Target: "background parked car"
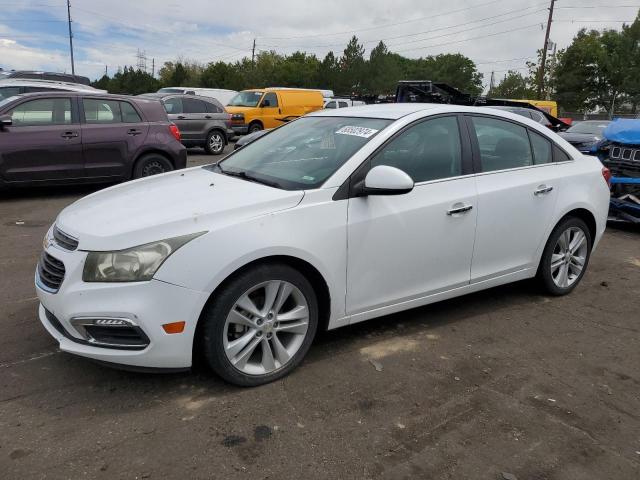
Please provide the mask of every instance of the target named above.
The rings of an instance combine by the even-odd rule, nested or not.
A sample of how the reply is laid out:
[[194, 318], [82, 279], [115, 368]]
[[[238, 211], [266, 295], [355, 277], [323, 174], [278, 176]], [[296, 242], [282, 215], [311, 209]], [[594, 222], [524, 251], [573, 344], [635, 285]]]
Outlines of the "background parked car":
[[243, 147], [257, 139], [263, 136], [271, 130], [261, 130], [250, 133], [241, 137], [235, 142], [234, 146], [234, 150], [237, 150]]
[[582, 121], [570, 127], [567, 131], [560, 133], [561, 136], [579, 150], [584, 153], [590, 153], [595, 146], [602, 140], [604, 131], [610, 123], [610, 121], [596, 120], [592, 120], [590, 121]]
[[89, 86], [91, 80], [87, 77], [78, 75], [54, 72], [12, 70], [8, 71], [0, 70], [0, 79], [16, 78], [25, 79], [35, 79], [68, 82], [81, 84]]
[[552, 128], [551, 124], [548, 120], [542, 113], [530, 108], [521, 107], [503, 106], [490, 106], [490, 108], [506, 111], [520, 115], [524, 117], [532, 119], [538, 123], [539, 123], [550, 128]]
[[354, 100], [347, 98], [325, 98], [324, 107], [326, 109], [333, 109], [346, 108], [356, 106], [361, 106], [367, 104], [363, 101]]
[[228, 103], [238, 92], [234, 90], [209, 88], [189, 87], [166, 87], [159, 89], [157, 93], [174, 94], [197, 95], [207, 97], [214, 98], [224, 106], [228, 104]]
[[0, 76], [0, 100], [16, 95], [25, 93], [44, 92], [49, 91], [53, 92], [58, 91], [72, 91], [94, 93], [106, 93], [105, 90], [96, 89], [90, 86], [76, 83], [48, 80], [35, 80], [16, 78], [3, 79]]
[[231, 116], [225, 109], [215, 98], [193, 95], [157, 93], [155, 94], [145, 94], [141, 97], [160, 99], [163, 104], [170, 120], [177, 125], [181, 133], [181, 142], [187, 147], [203, 147], [207, 153], [215, 155], [221, 154], [234, 132], [231, 128]]
[[316, 90], [285, 88], [268, 88], [264, 89], [245, 90], [237, 94], [228, 104], [227, 111], [232, 114], [232, 127], [235, 133], [241, 135], [265, 129], [274, 128], [306, 114], [323, 108], [324, 100], [320, 90]]
[[161, 103], [156, 100], [132, 97], [74, 92], [45, 92], [13, 96], [0, 101], [0, 186], [14, 185], [110, 182], [142, 177], [186, 167], [186, 149], [179, 141], [179, 129], [169, 121]]

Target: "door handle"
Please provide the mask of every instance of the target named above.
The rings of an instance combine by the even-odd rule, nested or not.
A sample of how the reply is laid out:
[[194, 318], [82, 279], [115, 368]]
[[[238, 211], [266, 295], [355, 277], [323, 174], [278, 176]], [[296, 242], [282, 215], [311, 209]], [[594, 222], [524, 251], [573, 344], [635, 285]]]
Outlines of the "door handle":
[[177, 119], [185, 119], [185, 117], [181, 115], [177, 116]]
[[140, 134], [143, 132], [140, 130], [135, 129], [131, 129], [126, 133], [129, 135], [135, 136]]
[[553, 190], [553, 186], [540, 185], [534, 192], [535, 197], [536, 196], [543, 195], [549, 193]]
[[203, 118], [208, 119], [210, 119], [213, 118], [209, 115], [207, 115]]
[[69, 131], [61, 134], [61, 137], [68, 139], [77, 137], [80, 135], [76, 132], [73, 132]]
[[457, 214], [466, 213], [472, 210], [473, 206], [471, 205], [460, 205], [462, 206], [452, 208], [450, 209], [446, 212], [449, 216]]

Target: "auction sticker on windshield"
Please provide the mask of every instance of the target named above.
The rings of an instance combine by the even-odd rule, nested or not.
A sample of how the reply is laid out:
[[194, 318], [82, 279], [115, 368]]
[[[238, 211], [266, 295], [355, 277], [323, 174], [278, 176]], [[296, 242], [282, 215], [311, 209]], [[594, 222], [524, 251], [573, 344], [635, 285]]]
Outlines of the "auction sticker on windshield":
[[361, 137], [366, 138], [370, 137], [379, 131], [379, 130], [369, 128], [365, 127], [351, 126], [344, 126], [334, 133], [338, 134], [349, 135]]

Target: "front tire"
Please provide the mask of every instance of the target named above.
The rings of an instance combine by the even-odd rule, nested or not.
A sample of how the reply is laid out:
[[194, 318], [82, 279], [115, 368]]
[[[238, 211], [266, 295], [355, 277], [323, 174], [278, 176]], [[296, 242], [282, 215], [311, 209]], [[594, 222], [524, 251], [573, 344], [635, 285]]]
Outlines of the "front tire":
[[226, 381], [239, 386], [257, 386], [282, 378], [298, 366], [310, 348], [317, 329], [318, 319], [318, 308], [317, 297], [311, 284], [300, 272], [285, 264], [264, 264], [247, 269], [227, 283], [203, 312], [202, 345], [205, 358], [211, 369]]
[[586, 271], [590, 257], [592, 246], [592, 240], [589, 228], [584, 221], [576, 217], [568, 217], [559, 223], [552, 232], [544, 249], [538, 272], [538, 278], [542, 286], [548, 293], [558, 296], [570, 293], [578, 284]]
[[208, 134], [205, 145], [205, 150], [207, 154], [214, 155], [219, 155], [223, 153], [226, 144], [225, 139], [222, 133], [216, 130], [214, 130]]
[[136, 163], [133, 172], [133, 179], [137, 179], [154, 175], [168, 172], [173, 170], [173, 166], [170, 161], [160, 154], [152, 153], [142, 156]]
[[248, 132], [250, 134], [263, 130], [263, 126], [258, 122], [253, 122], [255, 123], [251, 123], [249, 127]]

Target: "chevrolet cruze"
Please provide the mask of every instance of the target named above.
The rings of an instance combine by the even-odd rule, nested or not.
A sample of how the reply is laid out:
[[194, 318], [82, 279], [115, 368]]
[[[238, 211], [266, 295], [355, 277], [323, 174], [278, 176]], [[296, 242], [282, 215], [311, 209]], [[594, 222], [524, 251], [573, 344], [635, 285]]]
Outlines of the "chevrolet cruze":
[[591, 254], [605, 230], [609, 198], [608, 172], [595, 157], [583, 156], [559, 136], [534, 121], [503, 111], [449, 105], [395, 104], [316, 112], [272, 131], [216, 164], [136, 180], [89, 195], [63, 210], [47, 234], [35, 276], [41, 322], [64, 351], [133, 369], [188, 369], [199, 352], [214, 371], [229, 382], [249, 387], [281, 378], [301, 363], [319, 328], [334, 328], [535, 276], [550, 295], [570, 293], [583, 277]]

